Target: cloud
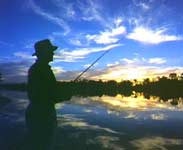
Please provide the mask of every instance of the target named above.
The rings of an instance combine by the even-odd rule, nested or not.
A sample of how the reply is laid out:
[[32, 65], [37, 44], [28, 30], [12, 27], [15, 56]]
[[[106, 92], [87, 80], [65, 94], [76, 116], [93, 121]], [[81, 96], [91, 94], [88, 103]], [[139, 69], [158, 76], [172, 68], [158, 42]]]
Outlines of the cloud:
[[78, 46], [82, 46], [82, 44], [80, 40], [78, 39], [70, 39], [70, 43], [73, 45]]
[[111, 45], [105, 46], [105, 47], [87, 48], [81, 48], [71, 51], [66, 50], [62, 50], [58, 52], [57, 51], [55, 58], [57, 59], [61, 59], [59, 60], [57, 61], [73, 62], [78, 61], [80, 59], [84, 59], [85, 57], [86, 56], [92, 53], [94, 53], [102, 51], [107, 51], [120, 46], [123, 44], [113, 44]]
[[150, 8], [150, 6], [145, 3], [141, 3], [143, 2], [139, 3], [139, 6], [145, 10], [149, 10]]
[[67, 71], [69, 70], [65, 71], [62, 72], [62, 68], [61, 71], [58, 72], [61, 72], [55, 75], [57, 80], [64, 81], [68, 81], [73, 80], [82, 72], [78, 71]]
[[126, 58], [120, 59], [120, 61], [125, 63], [128, 64], [137, 64], [135, 65], [140, 64], [148, 64], [153, 65], [151, 64], [157, 65], [164, 64], [168, 61], [164, 58], [156, 57], [146, 59], [143, 57], [139, 57], [138, 54], [136, 58], [135, 56], [135, 58], [131, 59]]
[[[174, 66], [170, 67], [160, 66], [153, 66], [153, 64], [146, 63], [150, 60], [146, 59], [145, 58], [146, 61], [140, 63], [140, 60], [137, 60], [132, 63], [125, 62], [121, 61], [118, 61], [113, 64], [108, 64], [106, 68], [100, 69], [95, 68], [89, 70], [81, 77], [84, 78], [95, 80], [100, 80], [98, 79], [105, 80], [115, 80], [119, 81], [124, 80], [131, 80], [136, 79], [141, 80], [147, 78], [154, 78], [158, 76], [169, 76], [170, 73], [174, 72], [178, 74], [180, 74], [183, 72], [183, 68], [182, 67]], [[64, 71], [66, 72], [62, 72], [60, 75], [58, 74], [60, 80], [72, 80], [76, 78], [81, 71]]]
[[140, 61], [136, 58], [132, 59], [124, 58], [119, 60], [121, 61], [128, 64], [133, 64], [138, 62]]
[[33, 11], [37, 14], [56, 24], [60, 26], [60, 27], [64, 29], [64, 33], [65, 35], [70, 32], [70, 28], [68, 24], [60, 17], [54, 16], [52, 14], [45, 11], [38, 6], [37, 6], [33, 0], [29, 0], [29, 4]]
[[[92, 65], [90, 64], [86, 64], [82, 67], [87, 68]], [[100, 63], [96, 63], [92, 66], [96, 66]]]
[[64, 67], [55, 66], [53, 68], [52, 66], [53, 73], [54, 71], [55, 76], [57, 76], [62, 73], [67, 72], [62, 68]]
[[156, 65], [161, 64], [167, 63], [165, 62], [167, 61], [163, 58], [150, 58], [148, 61], [148, 63], [153, 64], [158, 64]]
[[[118, 81], [130, 79], [130, 80], [134, 79], [138, 79], [141, 80], [145, 78], [153, 78], [159, 76], [169, 76], [170, 73], [174, 72], [178, 74], [180, 74], [183, 72], [183, 68], [178, 66], [167, 67], [159, 65], [159, 60], [157, 61], [153, 61], [157, 59], [153, 58], [147, 59], [143, 58], [139, 59], [135, 58], [131, 60], [126, 58], [125, 58], [108, 65], [104, 68], [97, 69], [96, 67], [93, 69], [88, 70], [81, 78], [85, 78], [95, 80], [116, 80]], [[20, 57], [24, 59], [20, 59], [13, 62], [7, 58], [8, 63], [1, 63], [5, 61], [3, 60], [0, 64], [0, 71], [3, 75], [3, 78], [5, 78], [5, 82], [26, 82], [28, 69], [33, 62], [33, 59], [26, 59], [26, 54], [25, 56], [20, 53]], [[74, 68], [70, 68], [73, 70], [65, 70], [64, 68], [57, 65], [57, 62], [62, 61], [69, 61], [68, 57], [70, 57], [70, 61], [78, 61], [78, 59], [82, 58], [84, 59], [86, 53], [83, 54], [85, 55], [80, 55], [75, 58], [74, 53], [70, 56], [66, 57], [64, 55], [61, 60], [57, 61], [52, 62], [52, 68], [54, 72], [57, 79], [58, 80], [73, 80], [83, 71], [81, 70], [74, 70]], [[153, 63], [149, 63], [150, 59]]]
[[59, 12], [59, 13], [63, 13], [64, 11], [65, 18], [70, 19], [74, 19], [76, 14], [76, 12], [74, 8], [74, 3], [70, 3], [65, 1], [66, 0], [52, 0], [52, 1], [55, 5], [57, 7], [60, 9]]
[[29, 66], [30, 68], [31, 63], [30, 61], [20, 60], [21, 61], [8, 62], [0, 63], [0, 71], [2, 74], [4, 80], [3, 81], [3, 82], [10, 83], [15, 83], [26, 82], [27, 78], [27, 73]]
[[107, 67], [111, 67], [114, 66], [119, 65], [120, 62], [119, 61], [115, 61], [117, 62], [107, 64]]
[[[126, 32], [126, 28], [123, 26], [119, 26], [110, 30], [107, 30], [103, 32], [100, 32], [100, 34], [91, 35], [87, 34], [89, 35], [86, 35], [86, 38], [90, 41], [94, 41], [98, 44], [110, 44], [115, 43], [119, 41], [119, 37], [118, 39], [117, 36], [122, 35], [124, 35]], [[115, 23], [117, 24], [120, 22]]]
[[148, 3], [148, 4], [144, 2], [140, 2], [135, 0], [133, 0], [133, 4], [138, 7], [142, 8], [144, 10], [149, 10], [150, 8], [150, 3]]
[[20, 52], [15, 52], [14, 55], [15, 56], [21, 59], [26, 59], [24, 60], [28, 59], [26, 60], [31, 60], [35, 58], [32, 56], [32, 54], [25, 52], [18, 51]]
[[137, 27], [135, 27], [133, 31], [126, 36], [129, 39], [135, 40], [141, 42], [141, 43], [152, 44], [158, 44], [163, 42], [174, 41], [183, 40], [183, 37], [173, 35], [169, 35], [164, 32], [168, 30], [165, 28], [160, 28], [156, 30], [153, 30], [145, 27], [139, 26]]
[[[131, 60], [126, 58], [125, 58], [112, 64], [107, 64], [107, 67], [100, 70], [101, 71], [96, 70], [88, 71], [85, 75], [88, 79], [92, 79], [97, 80], [101, 79], [104, 80], [114, 80], [121, 81], [122, 79], [125, 80], [131, 80], [136, 79], [141, 80], [147, 78], [154, 78], [158, 76], [169, 76], [170, 73], [174, 72], [178, 74], [180, 74], [183, 72], [183, 68], [178, 66], [174, 66], [168, 67], [160, 65], [160, 64], [164, 64], [165, 60], [158, 59], [158, 61], [154, 58], [147, 59], [143, 58], [135, 58]], [[149, 63], [150, 59], [153, 63]]]
[[78, 8], [80, 9], [82, 16], [82, 20], [87, 21], [97, 21], [103, 26], [108, 26], [108, 23], [105, 18], [101, 13], [102, 11], [102, 7], [98, 4], [100, 3], [96, 2], [93, 0], [86, 1], [84, 4], [83, 1], [79, 0], [78, 3]]
[[118, 27], [122, 24], [123, 20], [121, 17], [117, 17], [114, 21], [115, 26]]

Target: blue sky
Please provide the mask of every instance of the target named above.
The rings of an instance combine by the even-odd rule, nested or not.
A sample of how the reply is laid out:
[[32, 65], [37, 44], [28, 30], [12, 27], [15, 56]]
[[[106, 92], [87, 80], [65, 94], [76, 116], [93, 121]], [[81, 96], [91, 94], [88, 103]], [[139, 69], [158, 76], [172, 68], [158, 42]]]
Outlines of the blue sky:
[[31, 56], [34, 51], [34, 43], [39, 40], [49, 38], [53, 43], [59, 47], [55, 55], [54, 60], [51, 64], [56, 76], [57, 80], [72, 80], [91, 63], [105, 51], [110, 50], [102, 59], [83, 76], [85, 78], [99, 80], [97, 79], [109, 80], [113, 79], [119, 81], [122, 79], [139, 79], [167, 75], [171, 72], [175, 72], [179, 74], [183, 72], [183, 9], [183, 0], [47, 0], [1, 0], [0, 3], [0, 57], [0, 71], [3, 75], [5, 82], [22, 82], [26, 81], [27, 70], [36, 58]]

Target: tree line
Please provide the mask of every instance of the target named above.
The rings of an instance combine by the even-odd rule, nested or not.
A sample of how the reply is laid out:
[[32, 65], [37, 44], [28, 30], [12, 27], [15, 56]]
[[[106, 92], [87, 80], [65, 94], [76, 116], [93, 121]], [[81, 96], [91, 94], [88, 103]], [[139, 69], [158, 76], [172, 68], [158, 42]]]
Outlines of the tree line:
[[[76, 82], [74, 81], [68, 81], [70, 82], [62, 81], [58, 81], [57, 84], [57, 90], [58, 96], [63, 97], [70, 97], [74, 95], [87, 96], [100, 96], [104, 95], [115, 96], [118, 94], [121, 94], [125, 96], [129, 96], [134, 92], [132, 91], [139, 92], [143, 92], [146, 97], [147, 98], [151, 96], [157, 96], [164, 100], [167, 100], [171, 98], [179, 98], [179, 97], [183, 98], [183, 73], [179, 75], [175, 73], [170, 73], [168, 77], [164, 76], [160, 77], [156, 77], [156, 78], [152, 80], [149, 78], [144, 79], [143, 81], [139, 82], [136, 79], [132, 81], [130, 80], [122, 80], [121, 82], [117, 82], [114, 80], [105, 81], [99, 80], [98, 81], [83, 79]], [[26, 83], [22, 83], [20, 84], [0, 84], [0, 88], [12, 89], [13, 90], [21, 90], [25, 91], [26, 89]], [[0, 73], [0, 81], [2, 80], [2, 76]]]

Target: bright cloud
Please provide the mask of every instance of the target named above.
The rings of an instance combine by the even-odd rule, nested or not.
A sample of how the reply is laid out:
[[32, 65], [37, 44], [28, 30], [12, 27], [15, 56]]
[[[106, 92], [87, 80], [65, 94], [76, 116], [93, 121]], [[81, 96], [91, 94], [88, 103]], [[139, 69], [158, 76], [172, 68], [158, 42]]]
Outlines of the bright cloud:
[[135, 58], [134, 59], [122, 58], [124, 59], [119, 60], [128, 64], [131, 64], [139, 62], [139, 60]]
[[65, 72], [66, 71], [62, 68], [64, 67], [55, 66], [52, 68], [55, 75], [58, 75]]
[[[147, 63], [150, 61], [148, 60], [153, 60], [153, 58], [149, 59], [148, 59], [142, 58], [144, 59], [131, 59], [133, 60], [127, 59], [122, 59], [118, 62], [113, 64], [109, 64], [108, 63], [107, 68], [103, 69], [99, 74], [96, 69], [96, 74], [98, 75], [92, 74], [91, 76], [89, 71], [87, 75], [88, 78], [98, 80], [98, 79], [107, 80], [112, 80], [121, 81], [122, 79], [125, 80], [131, 80], [136, 79], [141, 80], [145, 78], [153, 78], [159, 76], [167, 76], [171, 73], [174, 72], [178, 74], [180, 74], [183, 72], [183, 68], [176, 66], [168, 67], [164, 67], [157, 65], [157, 61], [152, 63]], [[125, 60], [126, 60], [126, 62], [122, 61]]]
[[165, 64], [167, 62], [165, 58], [155, 57], [146, 59], [142, 57], [143, 58], [138, 57], [140, 58], [137, 57], [136, 58], [130, 59], [126, 58], [120, 59], [120, 61], [125, 63], [128, 64], [148, 64], [152, 65], [152, 64], [156, 65]]
[[55, 58], [58, 59], [60, 59], [60, 61], [73, 62], [74, 62], [79, 59], [84, 59], [86, 55], [90, 55], [89, 54], [98, 52], [103, 51], [107, 51], [109, 50], [123, 45], [119, 44], [111, 44], [113, 45], [109, 45], [104, 47], [88, 48], [82, 48], [71, 51], [62, 50], [56, 54]]
[[[120, 27], [113, 28], [111, 31], [107, 30], [103, 32], [100, 32], [100, 34], [90, 35], [88, 34], [86, 37], [89, 41], [92, 40], [96, 42], [98, 44], [110, 44], [115, 43], [119, 41], [119, 37], [118, 39], [117, 36], [122, 35], [126, 33], [126, 28], [123, 26], [118, 26]], [[119, 24], [120, 20], [118, 20], [116, 24]]]
[[148, 63], [153, 64], [162, 64], [166, 63], [166, 60], [163, 58], [150, 58], [148, 61]]
[[168, 29], [165, 28], [156, 30], [154, 30], [140, 26], [135, 28], [134, 29], [131, 33], [130, 32], [127, 36], [128, 39], [130, 39], [138, 41], [143, 43], [152, 44], [158, 44], [164, 42], [172, 41], [183, 40], [183, 37], [181, 37], [173, 35], [169, 35], [164, 32]]

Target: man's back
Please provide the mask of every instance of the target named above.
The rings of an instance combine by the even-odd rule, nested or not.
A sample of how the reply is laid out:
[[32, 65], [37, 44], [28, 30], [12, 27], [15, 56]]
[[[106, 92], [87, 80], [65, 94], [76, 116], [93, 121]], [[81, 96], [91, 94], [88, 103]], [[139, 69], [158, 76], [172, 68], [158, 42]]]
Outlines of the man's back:
[[49, 105], [53, 105], [55, 100], [56, 86], [56, 80], [54, 75], [49, 65], [38, 62], [37, 62], [33, 64], [29, 70], [28, 75], [28, 96], [30, 100], [30, 102], [34, 105], [44, 105], [42, 106]]

